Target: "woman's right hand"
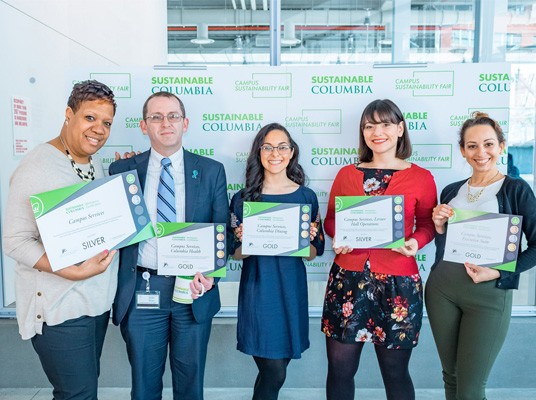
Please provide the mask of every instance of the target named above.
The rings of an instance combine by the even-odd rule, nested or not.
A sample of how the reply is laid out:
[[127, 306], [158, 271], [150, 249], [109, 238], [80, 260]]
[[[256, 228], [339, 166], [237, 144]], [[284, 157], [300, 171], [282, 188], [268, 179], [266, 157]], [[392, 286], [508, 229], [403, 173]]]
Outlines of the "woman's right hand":
[[336, 241], [336, 240], [334, 235], [332, 242], [332, 247], [336, 255], [337, 254], [347, 254], [352, 252], [353, 250], [354, 249], [347, 246], [345, 246], [335, 247]]
[[432, 219], [435, 226], [436, 232], [441, 234], [445, 232], [445, 228], [444, 225], [453, 214], [453, 208], [446, 204], [440, 204], [433, 208]]
[[117, 250], [110, 251], [105, 249], [104, 251], [85, 261], [79, 265], [74, 265], [67, 267], [55, 272], [55, 274], [69, 280], [77, 281], [87, 279], [102, 273], [108, 268], [114, 256], [117, 252]]

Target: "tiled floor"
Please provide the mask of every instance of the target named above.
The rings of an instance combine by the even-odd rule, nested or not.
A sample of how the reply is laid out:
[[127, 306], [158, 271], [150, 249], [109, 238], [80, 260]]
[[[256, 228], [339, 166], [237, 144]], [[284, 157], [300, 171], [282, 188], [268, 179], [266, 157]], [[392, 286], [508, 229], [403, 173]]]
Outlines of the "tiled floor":
[[[52, 396], [50, 388], [38, 388], [30, 389], [27, 388], [23, 389], [0, 389], [0, 400], [50, 400]], [[205, 390], [205, 400], [249, 400], [251, 397], [251, 388], [211, 388]], [[489, 389], [487, 393], [488, 400], [536, 400], [536, 389]], [[321, 400], [325, 399], [324, 389], [283, 389], [280, 394], [279, 400]], [[129, 400], [129, 389], [123, 388], [101, 388], [99, 395], [99, 400]], [[385, 400], [385, 395], [383, 390], [377, 389], [360, 389], [356, 391], [356, 400], [362, 399], [371, 400]], [[416, 400], [439, 400], [444, 399], [442, 390], [432, 389], [420, 389], [416, 391]], [[170, 389], [165, 389], [164, 393], [163, 400], [172, 400], [172, 395]]]

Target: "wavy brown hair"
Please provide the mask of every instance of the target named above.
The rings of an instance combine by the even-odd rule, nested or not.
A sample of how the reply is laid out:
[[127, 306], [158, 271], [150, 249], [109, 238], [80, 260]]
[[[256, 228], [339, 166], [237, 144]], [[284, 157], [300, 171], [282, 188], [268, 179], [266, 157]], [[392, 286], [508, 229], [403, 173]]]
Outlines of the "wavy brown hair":
[[497, 136], [499, 144], [505, 143], [506, 140], [502, 129], [496, 120], [492, 118], [486, 113], [480, 111], [476, 111], [472, 113], [472, 117], [466, 120], [462, 126], [459, 133], [459, 138], [458, 142], [460, 147], [464, 147], [465, 143], [465, 134], [468, 129], [475, 126], [480, 125], [487, 125], [493, 128]]

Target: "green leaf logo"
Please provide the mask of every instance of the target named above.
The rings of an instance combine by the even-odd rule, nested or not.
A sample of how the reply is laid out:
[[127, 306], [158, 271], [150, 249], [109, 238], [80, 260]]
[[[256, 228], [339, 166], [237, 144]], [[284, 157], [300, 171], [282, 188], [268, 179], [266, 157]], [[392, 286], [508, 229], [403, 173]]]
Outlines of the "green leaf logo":
[[126, 178], [126, 181], [130, 184], [131, 184], [135, 182], [135, 178], [134, 174], [127, 174], [125, 180]]
[[341, 210], [343, 206], [343, 202], [341, 198], [337, 197], [336, 196], [335, 203], [335, 209], [336, 211], [340, 211]]
[[249, 204], [248, 203], [244, 203], [243, 212], [243, 217], [245, 217], [249, 216], [251, 212], [251, 208]]
[[156, 227], [156, 233], [157, 237], [162, 237], [164, 234], [164, 230], [165, 232], [164, 225], [163, 227], [162, 223], [157, 222]]
[[41, 199], [35, 196], [30, 196], [30, 200], [32, 208], [32, 210], [36, 219], [40, 217], [43, 213], [44, 209], [44, 205]]

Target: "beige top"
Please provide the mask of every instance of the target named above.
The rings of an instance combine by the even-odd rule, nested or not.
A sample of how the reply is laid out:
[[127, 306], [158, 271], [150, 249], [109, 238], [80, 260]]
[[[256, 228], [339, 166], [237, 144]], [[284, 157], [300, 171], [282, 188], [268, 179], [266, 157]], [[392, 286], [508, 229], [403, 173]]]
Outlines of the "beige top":
[[[114, 299], [117, 283], [118, 256], [116, 255], [108, 269], [103, 273], [82, 281], [71, 281], [51, 273], [41, 272], [32, 268], [45, 252], [29, 200], [30, 195], [55, 189], [82, 182], [73, 170], [69, 159], [51, 144], [41, 144], [29, 153], [21, 162], [11, 177], [4, 228], [3, 247], [5, 254], [16, 261], [16, 307], [19, 332], [24, 340], [29, 339], [36, 334], [41, 334], [44, 321], [50, 326], [83, 316], [98, 316], [110, 309]], [[95, 175], [96, 179], [104, 177], [103, 167], [99, 160], [94, 159]], [[78, 164], [81, 169], [87, 173], [90, 164]]]

